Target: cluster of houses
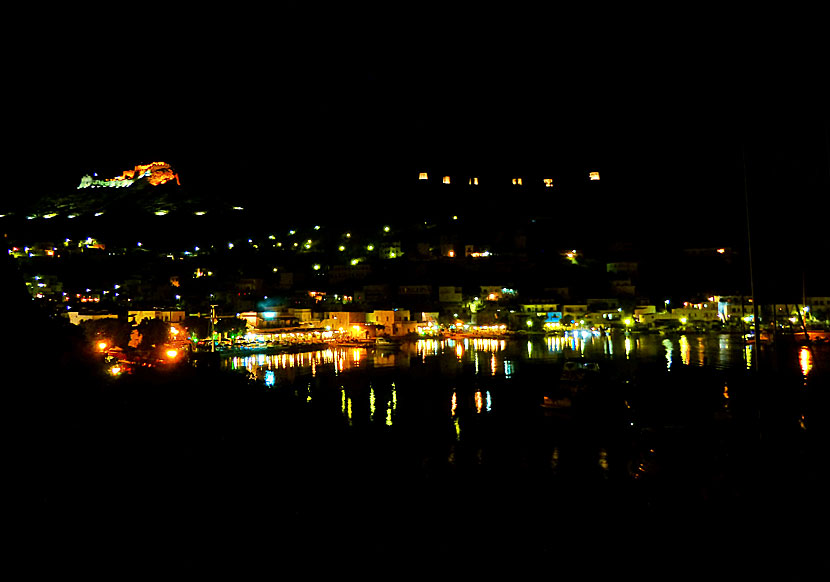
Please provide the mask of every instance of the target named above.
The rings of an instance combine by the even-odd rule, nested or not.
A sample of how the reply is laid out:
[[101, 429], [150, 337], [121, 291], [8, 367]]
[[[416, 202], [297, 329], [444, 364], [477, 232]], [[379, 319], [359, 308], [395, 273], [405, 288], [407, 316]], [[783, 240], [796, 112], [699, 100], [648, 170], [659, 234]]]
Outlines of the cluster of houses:
[[[416, 311], [405, 308], [378, 309], [366, 308], [364, 304], [320, 301], [319, 294], [304, 306], [279, 307], [247, 311], [230, 315], [245, 321], [248, 340], [277, 341], [286, 334], [315, 332], [317, 337], [351, 340], [371, 340], [381, 337], [435, 336], [444, 333], [463, 333], [475, 335], [489, 335], [516, 332], [555, 332], [571, 329], [607, 329], [650, 330], [667, 328], [709, 330], [739, 327], [751, 323], [755, 310], [750, 298], [711, 296], [702, 302], [674, 304], [667, 300], [661, 305], [625, 305], [615, 298], [597, 298], [578, 303], [563, 303], [540, 300], [521, 301], [511, 289], [482, 287], [480, 296], [465, 300], [460, 288], [442, 287], [438, 295], [445, 300], [437, 310]], [[812, 308], [830, 306], [830, 297], [810, 297], [809, 304], [777, 305], [773, 313], [766, 305], [764, 315], [767, 322], [773, 318], [781, 323], [799, 324], [803, 321], [812, 321]], [[187, 316], [210, 317], [210, 314], [189, 314], [179, 309], [130, 310], [125, 313], [128, 321], [135, 325], [146, 319], [157, 319], [174, 324], [183, 324]], [[71, 323], [78, 324], [85, 320], [120, 317], [115, 313], [77, 309], [65, 313]]]

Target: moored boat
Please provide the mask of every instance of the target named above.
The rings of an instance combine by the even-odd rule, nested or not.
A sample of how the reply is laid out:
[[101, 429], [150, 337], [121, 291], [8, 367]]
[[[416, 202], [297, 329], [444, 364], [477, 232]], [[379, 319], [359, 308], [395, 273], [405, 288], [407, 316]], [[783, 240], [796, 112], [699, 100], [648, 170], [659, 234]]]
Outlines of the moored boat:
[[374, 342], [376, 347], [385, 348], [398, 348], [400, 345], [400, 341], [393, 339], [385, 337], [377, 337]]

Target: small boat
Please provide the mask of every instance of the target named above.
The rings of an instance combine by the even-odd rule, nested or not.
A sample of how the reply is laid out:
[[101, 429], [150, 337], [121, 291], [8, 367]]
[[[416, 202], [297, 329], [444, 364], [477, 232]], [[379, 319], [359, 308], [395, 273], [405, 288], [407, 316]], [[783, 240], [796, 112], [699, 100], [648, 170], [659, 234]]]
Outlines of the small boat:
[[568, 397], [559, 398], [555, 398], [548, 396], [544, 396], [541, 406], [547, 409], [556, 409], [554, 410], [569, 408], [572, 406], [572, 400]]
[[365, 348], [370, 346], [374, 343], [370, 340], [354, 339], [352, 340], [339, 340], [330, 344], [338, 347], [361, 348]]
[[375, 339], [375, 346], [383, 348], [398, 348], [400, 345], [400, 341], [384, 337], [379, 337]]
[[565, 362], [560, 378], [560, 385], [571, 387], [576, 387], [584, 385], [589, 382], [597, 379], [600, 370], [597, 362], [578, 359], [573, 359]]

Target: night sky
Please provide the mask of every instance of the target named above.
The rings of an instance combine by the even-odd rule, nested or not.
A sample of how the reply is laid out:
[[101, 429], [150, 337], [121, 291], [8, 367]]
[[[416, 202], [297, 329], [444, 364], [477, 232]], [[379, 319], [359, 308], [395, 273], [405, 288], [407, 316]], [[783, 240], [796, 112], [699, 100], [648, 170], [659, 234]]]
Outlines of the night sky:
[[[744, 168], [759, 239], [774, 230], [813, 249], [824, 245], [830, 175], [825, 53], [807, 15], [606, 13], [602, 15], [545, 16], [538, 31], [529, 29], [535, 15], [524, 15], [477, 35], [473, 23], [405, 16], [380, 29], [362, 23], [363, 14], [327, 15], [326, 22], [289, 12], [277, 19], [255, 14], [226, 15], [170, 13], [117, 29], [101, 26], [110, 15], [89, 15], [82, 28], [33, 26], [28, 48], [43, 40], [53, 51], [25, 51], [10, 63], [6, 92], [14, 98], [4, 121], [13, 152], [2, 203], [72, 189], [86, 172], [114, 173], [153, 159], [171, 162], [189, 187], [231, 191], [260, 206], [296, 213], [334, 209], [333, 215], [374, 212], [380, 216], [419, 209], [419, 204], [395, 199], [396, 185], [412, 182], [426, 168], [432, 177], [478, 175], [485, 184], [505, 183], [513, 175], [562, 177], [557, 198], [544, 191], [519, 200], [496, 187], [488, 189], [476, 206], [511, 213], [518, 208], [605, 208], [639, 230], [652, 228], [656, 240], [689, 236], [690, 244], [721, 237], [742, 241], [745, 228]], [[583, 181], [590, 169], [602, 173], [603, 193], [589, 201], [567, 183]]]

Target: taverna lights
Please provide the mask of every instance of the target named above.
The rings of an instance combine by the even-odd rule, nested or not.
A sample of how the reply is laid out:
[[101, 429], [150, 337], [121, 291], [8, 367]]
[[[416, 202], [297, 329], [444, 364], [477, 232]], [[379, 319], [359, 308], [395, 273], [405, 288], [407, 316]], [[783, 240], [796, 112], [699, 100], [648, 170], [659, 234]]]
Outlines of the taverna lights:
[[[510, 179], [510, 182], [515, 186], [524, 186], [525, 177], [515, 176]], [[550, 177], [545, 177], [540, 179], [544, 187], [550, 188], [554, 187], [554, 179]], [[588, 174], [588, 181], [600, 181], [600, 173], [597, 171], [590, 171]], [[467, 177], [467, 184], [471, 186], [479, 186], [479, 177], [475, 176]], [[453, 183], [453, 178], [449, 175], [443, 175], [441, 178], [441, 183], [449, 185]], [[418, 181], [429, 181], [429, 172], [419, 172], [418, 177]]]

